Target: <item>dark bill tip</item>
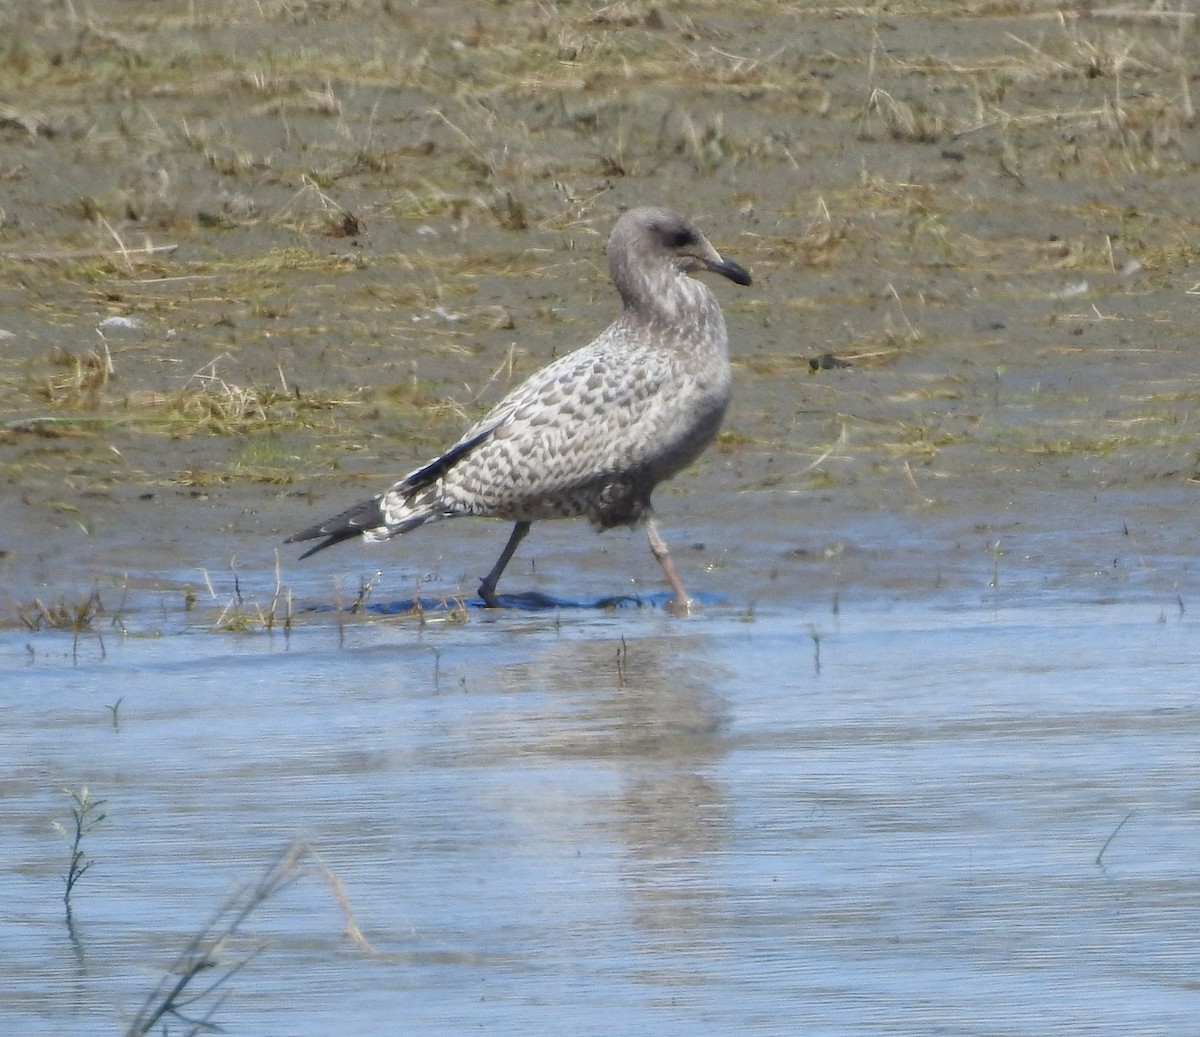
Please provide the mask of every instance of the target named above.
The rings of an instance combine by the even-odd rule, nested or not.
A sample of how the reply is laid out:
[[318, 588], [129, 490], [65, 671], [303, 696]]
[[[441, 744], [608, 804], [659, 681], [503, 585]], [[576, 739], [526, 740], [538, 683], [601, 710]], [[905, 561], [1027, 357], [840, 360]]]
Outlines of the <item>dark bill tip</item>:
[[724, 259], [719, 263], [709, 264], [708, 269], [727, 278], [737, 284], [749, 287], [752, 283], [751, 274], [742, 266], [731, 260]]

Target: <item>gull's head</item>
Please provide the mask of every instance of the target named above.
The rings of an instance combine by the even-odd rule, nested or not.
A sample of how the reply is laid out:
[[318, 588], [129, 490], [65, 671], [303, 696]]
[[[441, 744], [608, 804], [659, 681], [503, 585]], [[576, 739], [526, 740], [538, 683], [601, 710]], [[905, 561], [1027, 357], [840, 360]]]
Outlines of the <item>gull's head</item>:
[[645, 207], [628, 211], [619, 218], [608, 241], [607, 252], [614, 281], [625, 296], [637, 281], [656, 282], [672, 271], [687, 274], [710, 271], [743, 286], [752, 284], [748, 270], [731, 260], [723, 258], [694, 225], [682, 215], [666, 209]]

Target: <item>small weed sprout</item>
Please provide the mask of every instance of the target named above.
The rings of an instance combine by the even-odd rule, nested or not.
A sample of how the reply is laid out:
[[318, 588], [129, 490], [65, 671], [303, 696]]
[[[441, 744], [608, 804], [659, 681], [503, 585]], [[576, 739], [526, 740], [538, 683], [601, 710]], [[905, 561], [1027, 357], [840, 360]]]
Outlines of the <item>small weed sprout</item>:
[[456, 622], [465, 623], [469, 621], [469, 612], [465, 597], [461, 590], [443, 599], [443, 604], [446, 608], [448, 613], [447, 618], [449, 622]]
[[62, 791], [73, 800], [70, 825], [57, 821], [53, 822], [55, 828], [71, 845], [67, 872], [63, 877], [65, 885], [63, 897], [66, 922], [69, 932], [74, 936], [74, 930], [71, 898], [75, 886], [91, 866], [93, 862], [83, 848], [84, 837], [107, 818], [107, 814], [102, 809], [106, 801], [91, 799], [89, 789], [85, 786], [78, 790], [67, 788]]

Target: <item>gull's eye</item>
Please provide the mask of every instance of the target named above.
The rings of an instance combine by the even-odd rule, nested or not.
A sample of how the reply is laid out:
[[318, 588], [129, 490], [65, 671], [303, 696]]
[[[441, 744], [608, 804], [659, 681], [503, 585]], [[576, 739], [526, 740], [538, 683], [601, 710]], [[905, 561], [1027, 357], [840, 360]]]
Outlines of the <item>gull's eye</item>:
[[661, 231], [663, 242], [668, 248], [682, 248], [695, 244], [696, 237], [693, 231], [687, 228], [666, 228]]

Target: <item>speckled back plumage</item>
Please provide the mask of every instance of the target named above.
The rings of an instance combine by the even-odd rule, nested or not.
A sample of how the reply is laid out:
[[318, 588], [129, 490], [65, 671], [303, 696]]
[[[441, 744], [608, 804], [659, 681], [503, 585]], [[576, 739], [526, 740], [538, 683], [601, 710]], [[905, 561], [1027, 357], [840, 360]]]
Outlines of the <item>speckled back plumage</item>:
[[751, 279], [739, 265], [723, 259], [691, 223], [667, 209], [640, 208], [621, 216], [606, 246], [611, 274], [624, 304], [623, 313], [591, 343], [543, 368], [513, 391], [444, 454], [406, 476], [385, 493], [290, 539], [330, 538], [314, 550], [359, 533], [370, 542], [387, 539], [429, 521], [462, 515], [493, 516], [519, 523], [584, 515], [602, 529], [648, 518], [652, 489], [696, 459], [717, 434], [732, 392], [726, 326], [714, 294], [688, 273], [709, 269], [744, 285]]

